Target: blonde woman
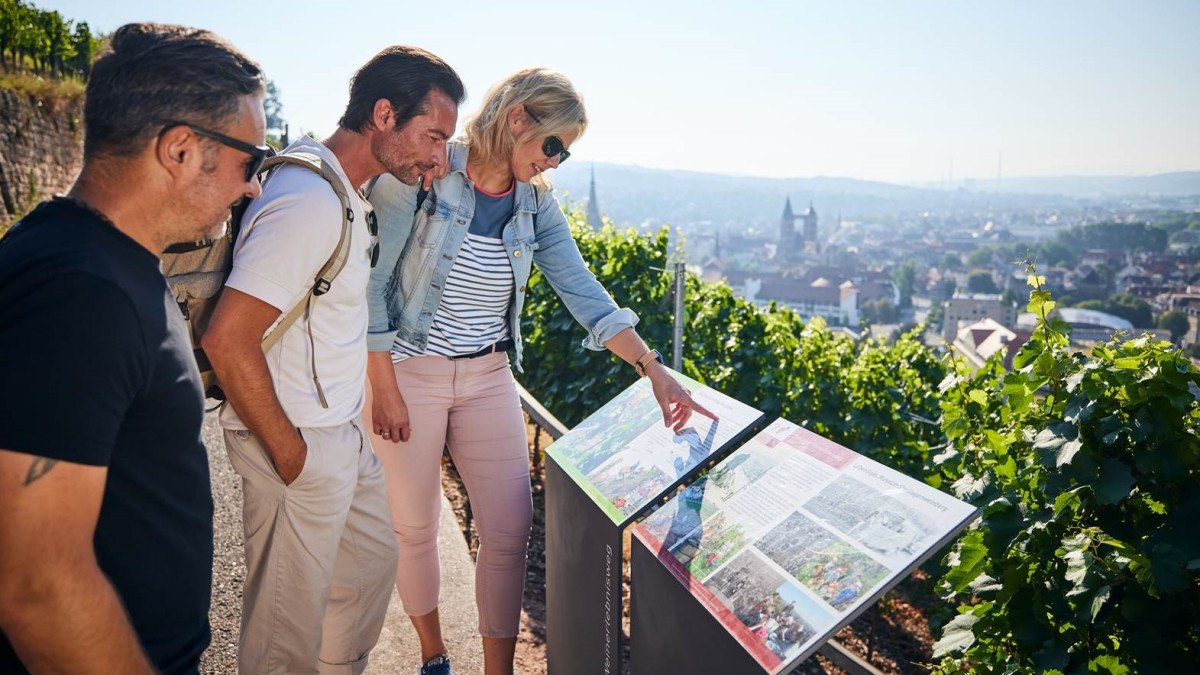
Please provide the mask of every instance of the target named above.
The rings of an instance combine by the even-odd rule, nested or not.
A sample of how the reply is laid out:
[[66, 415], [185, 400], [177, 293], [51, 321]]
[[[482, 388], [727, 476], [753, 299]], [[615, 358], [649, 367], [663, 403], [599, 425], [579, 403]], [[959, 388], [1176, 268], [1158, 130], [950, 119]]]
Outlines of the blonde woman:
[[633, 329], [638, 320], [632, 310], [618, 307], [584, 263], [558, 203], [542, 173], [558, 167], [588, 124], [582, 99], [565, 75], [535, 67], [508, 76], [489, 91], [480, 110], [468, 120], [463, 137], [449, 143], [449, 175], [435, 182], [428, 195], [387, 176], [373, 187], [370, 198], [378, 217], [382, 250], [370, 283], [369, 366], [373, 447], [385, 465], [393, 519], [400, 549], [397, 582], [400, 597], [421, 641], [422, 675], [444, 675], [451, 672], [437, 612], [439, 581], [437, 542], [442, 448], [448, 446], [469, 494], [480, 537], [475, 576], [486, 674], [511, 673], [522, 600], [532, 510], [525, 425], [510, 368], [509, 350], [519, 370], [522, 364], [520, 316], [532, 267], [535, 263], [587, 333], [583, 347], [611, 351], [650, 379], [666, 425], [681, 429], [694, 410], [710, 416], [664, 369], [659, 353], [649, 348]]

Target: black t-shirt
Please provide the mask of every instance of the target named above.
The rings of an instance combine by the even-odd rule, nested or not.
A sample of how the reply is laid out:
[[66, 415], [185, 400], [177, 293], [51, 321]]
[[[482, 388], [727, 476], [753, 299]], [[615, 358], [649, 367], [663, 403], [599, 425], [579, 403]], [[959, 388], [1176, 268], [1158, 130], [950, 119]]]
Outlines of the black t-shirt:
[[[213, 510], [207, 456], [201, 438], [204, 399], [185, 324], [163, 278], [158, 258], [114, 227], [72, 202], [61, 199], [43, 203], [0, 240], [0, 448], [82, 464], [109, 467], [94, 540], [99, 566], [111, 580], [151, 661], [165, 673], [196, 673], [200, 656], [208, 644], [213, 542]], [[7, 640], [0, 634], [0, 672], [24, 672]]]

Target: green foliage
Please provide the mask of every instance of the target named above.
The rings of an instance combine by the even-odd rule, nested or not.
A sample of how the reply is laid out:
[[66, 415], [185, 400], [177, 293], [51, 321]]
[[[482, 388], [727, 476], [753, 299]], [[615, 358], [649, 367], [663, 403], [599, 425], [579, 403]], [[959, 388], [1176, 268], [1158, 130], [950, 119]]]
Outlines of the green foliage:
[[912, 303], [912, 297], [915, 285], [916, 272], [914, 261], [908, 260], [899, 264], [893, 272], [893, 277], [900, 295], [899, 308], [905, 308], [910, 307]]
[[862, 321], [868, 324], [888, 324], [897, 322], [899, 319], [899, 310], [887, 299], [881, 298], [877, 300], [868, 300], [863, 302], [860, 307], [860, 317]]
[[80, 75], [85, 81], [90, 74], [92, 64], [102, 44], [102, 39], [92, 33], [87, 22], [82, 21], [75, 25], [72, 37], [72, 50], [74, 54], [68, 61], [68, 69]]
[[1105, 300], [1090, 300], [1081, 302], [1076, 305], [1078, 308], [1096, 310], [1111, 314], [1125, 319], [1131, 322], [1135, 328], [1154, 328], [1153, 314], [1151, 306], [1144, 300], [1136, 296], [1128, 294], [1120, 294]]
[[933, 301], [931, 305], [929, 312], [926, 319], [927, 324], [940, 326], [944, 320], [944, 313], [945, 309], [943, 303], [939, 301]]
[[[0, 91], [11, 91], [23, 96], [29, 97], [54, 110], [59, 110], [58, 106], [62, 104], [81, 103], [84, 97], [85, 87], [82, 81], [74, 78], [60, 79], [46, 78], [26, 73], [9, 73], [0, 71]], [[71, 123], [75, 123], [75, 117], [71, 117]]]
[[1077, 260], [1077, 251], [1063, 241], [1051, 240], [1040, 242], [1015, 242], [1008, 244], [995, 244], [976, 249], [967, 259], [967, 264], [972, 267], [987, 268], [999, 263], [1006, 263], [1016, 260], [1033, 260], [1043, 265], [1052, 266], [1073, 266]]
[[935, 295], [940, 298], [951, 299], [957, 290], [957, 282], [955, 278], [951, 276], [946, 276], [939, 281], [935, 290]]
[[1058, 233], [1056, 240], [1061, 244], [1075, 251], [1095, 249], [1160, 252], [1166, 250], [1169, 234], [1167, 230], [1142, 222], [1132, 223], [1102, 222], [1073, 227]]
[[969, 266], [974, 267], [986, 267], [991, 265], [995, 251], [995, 247], [983, 247], [971, 252], [966, 261]]
[[[1200, 409], [1195, 396], [1200, 376], [1180, 351], [1148, 338], [1100, 344], [1088, 355], [1070, 352], [1064, 324], [1050, 319], [1055, 303], [1032, 267], [1029, 310], [1041, 319], [1035, 333], [1016, 356], [1012, 373], [995, 357], [974, 373], [960, 361], [939, 361], [911, 332], [888, 344], [845, 338], [817, 319], [805, 323], [790, 309], [757, 306], [734, 296], [728, 286], [688, 279], [684, 372], [773, 416], [780, 415], [971, 502], [981, 508], [982, 519], [952, 546], [939, 584], [958, 608], [935, 647], [941, 673], [1094, 672], [1187, 672], [1200, 650], [1200, 538], [1194, 534], [1200, 515]], [[584, 335], [545, 281], [535, 273], [523, 326], [528, 340], [523, 383], [567, 423], [572, 425], [632, 382], [632, 369], [605, 353], [588, 352], [577, 345]], [[619, 304], [633, 308], [642, 317], [639, 333], [666, 352], [670, 333], [665, 231], [647, 236], [607, 229], [593, 234], [575, 212], [570, 217], [582, 254]]]
[[7, 71], [19, 71], [29, 68], [37, 74], [55, 77], [76, 77], [86, 79], [99, 42], [92, 34], [86, 21], [76, 25], [56, 11], [42, 10], [21, 0], [0, 0], [0, 67]]
[[[707, 283], [690, 276], [687, 281], [684, 373], [769, 414], [786, 418], [912, 475], [924, 476], [929, 447], [943, 442], [937, 424], [936, 384], [943, 378], [944, 367], [913, 331], [886, 345], [870, 340], [857, 342], [832, 331], [819, 319], [806, 323], [792, 310], [773, 306], [762, 308], [735, 296], [727, 284]], [[527, 342], [523, 384], [568, 425], [573, 425], [629, 385], [636, 376], [631, 367], [605, 352], [591, 352], [578, 346], [585, 334], [538, 271], [529, 283], [523, 329]], [[652, 235], [613, 231], [611, 227], [592, 233], [580, 213], [570, 213], [573, 232], [585, 261], [620, 305], [632, 308], [640, 316], [638, 331], [648, 343], [667, 353], [671, 344], [670, 277], [665, 273], [666, 229]]]
[[1200, 213], [1196, 212], [1168, 212], [1168, 216], [1153, 225], [1166, 231], [1171, 235], [1187, 230], [1200, 231]]
[[1029, 260], [1044, 266], [1074, 266], [1077, 262], [1079, 252], [1091, 249], [1160, 252], [1166, 250], [1170, 235], [1197, 222], [1193, 214], [1179, 214], [1176, 218], [1157, 224], [1104, 222], [1072, 227], [1059, 232], [1054, 240], [1033, 243], [1025, 242], [985, 246], [971, 253], [966, 263], [973, 267], [991, 267], [994, 262], [1021, 260]]
[[1064, 265], [1073, 266], [1077, 260], [1076, 250], [1066, 243], [1057, 240], [1036, 244], [1034, 250], [1014, 251], [1020, 255], [1013, 255], [1010, 259], [1029, 258], [1030, 253], [1035, 254], [1038, 261], [1045, 265], [1052, 266]]
[[972, 293], [979, 293], [996, 294], [1000, 292], [990, 272], [986, 270], [975, 270], [969, 274], [968, 279], [967, 290]]
[[963, 264], [962, 259], [958, 255], [953, 252], [946, 252], [943, 256], [939, 263], [940, 267], [945, 270], [956, 270], [961, 268]]
[[286, 123], [283, 116], [283, 107], [278, 89], [273, 80], [267, 80], [266, 95], [264, 101], [264, 108], [268, 143], [277, 149], [282, 149], [282, 139], [285, 132]]
[[960, 600], [959, 614], [944, 627], [935, 651], [941, 672], [1187, 672], [1200, 651], [1200, 539], [1195, 533], [1200, 514], [1200, 408], [1194, 395], [1200, 375], [1169, 343], [1142, 339], [1100, 344], [1089, 356], [1070, 352], [1063, 325], [1048, 319], [1055, 303], [1031, 266], [1029, 311], [1041, 318], [1037, 329], [1015, 358], [1013, 372], [1005, 373], [994, 359], [973, 375], [959, 365], [941, 385], [942, 427], [949, 445], [933, 460], [956, 494], [982, 508], [982, 520], [951, 549], [942, 586], [948, 596]]
[[1168, 330], [1172, 341], [1177, 341], [1188, 332], [1190, 326], [1187, 315], [1183, 312], [1176, 310], [1170, 310], [1159, 316], [1156, 322], [1156, 326], [1161, 329]]

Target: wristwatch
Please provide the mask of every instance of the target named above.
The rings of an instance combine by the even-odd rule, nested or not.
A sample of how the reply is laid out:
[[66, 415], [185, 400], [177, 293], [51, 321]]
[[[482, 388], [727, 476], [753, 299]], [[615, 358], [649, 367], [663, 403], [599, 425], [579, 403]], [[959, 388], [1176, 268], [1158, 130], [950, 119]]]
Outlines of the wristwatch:
[[634, 365], [635, 369], [639, 376], [646, 376], [645, 365], [651, 360], [646, 358], [652, 356], [654, 360], [661, 364], [665, 363], [661, 354], [656, 349], [651, 349], [636, 360]]

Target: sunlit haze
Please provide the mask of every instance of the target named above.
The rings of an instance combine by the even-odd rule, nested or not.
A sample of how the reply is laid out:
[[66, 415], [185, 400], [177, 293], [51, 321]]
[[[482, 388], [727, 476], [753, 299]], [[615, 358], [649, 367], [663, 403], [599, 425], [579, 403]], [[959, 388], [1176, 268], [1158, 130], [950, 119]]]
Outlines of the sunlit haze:
[[778, 177], [839, 176], [897, 182], [935, 181], [971, 177], [1116, 174], [1129, 175], [1200, 169], [1200, 3], [1188, 1], [1131, 2], [743, 2], [737, 3], [613, 1], [585, 3], [407, 2], [296, 3], [273, 0], [154, 1], [34, 1], [105, 33], [128, 21], [147, 20], [193, 25], [217, 32], [259, 61], [279, 88], [290, 129], [329, 134], [343, 110], [350, 74], [382, 47], [400, 42], [425, 47], [446, 59], [462, 76], [470, 93], [459, 124], [494, 81], [523, 66], [544, 65], [566, 72], [586, 97], [592, 126], [571, 152], [582, 160], [710, 172]]

